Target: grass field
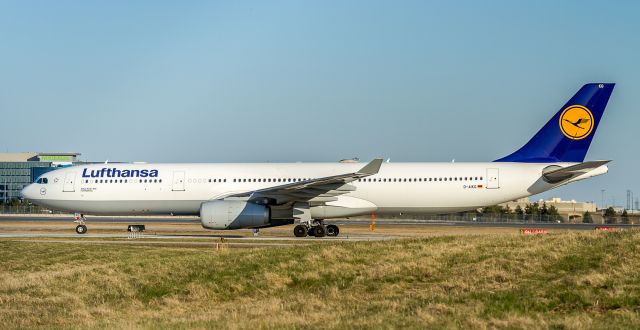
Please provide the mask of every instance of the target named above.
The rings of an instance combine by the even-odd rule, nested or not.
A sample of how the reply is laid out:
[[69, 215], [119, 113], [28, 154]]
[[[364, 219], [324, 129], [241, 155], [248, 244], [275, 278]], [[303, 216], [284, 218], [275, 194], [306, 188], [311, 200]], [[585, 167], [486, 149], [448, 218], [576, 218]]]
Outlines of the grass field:
[[640, 322], [640, 231], [560, 233], [536, 236], [490, 235], [443, 236], [378, 242], [340, 242], [301, 246], [215, 251], [211, 249], [0, 241], [0, 325], [4, 328], [156, 328], [160, 327], [181, 328], [426, 328], [639, 328]]

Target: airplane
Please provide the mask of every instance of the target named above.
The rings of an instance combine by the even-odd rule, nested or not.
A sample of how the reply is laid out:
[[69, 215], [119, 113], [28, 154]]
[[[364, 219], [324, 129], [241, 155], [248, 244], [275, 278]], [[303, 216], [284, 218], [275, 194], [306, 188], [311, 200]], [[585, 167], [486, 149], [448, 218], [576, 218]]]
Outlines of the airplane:
[[339, 227], [324, 220], [362, 215], [395, 213], [414, 214], [445, 214], [472, 210], [541, 193], [560, 186], [607, 173], [607, 160], [584, 161], [587, 152], [615, 84], [611, 83], [591, 83], [583, 86], [524, 146], [509, 155], [491, 162], [461, 163], [389, 163], [377, 158], [365, 165], [352, 163], [143, 164], [87, 164], [58, 169], [44, 174], [21, 191], [23, 198], [46, 208], [74, 213], [78, 216], [76, 231], [80, 235], [87, 232], [85, 215], [198, 215], [204, 228], [214, 230], [253, 229], [294, 224], [293, 234], [297, 237], [313, 236], [318, 237], [339, 235]]

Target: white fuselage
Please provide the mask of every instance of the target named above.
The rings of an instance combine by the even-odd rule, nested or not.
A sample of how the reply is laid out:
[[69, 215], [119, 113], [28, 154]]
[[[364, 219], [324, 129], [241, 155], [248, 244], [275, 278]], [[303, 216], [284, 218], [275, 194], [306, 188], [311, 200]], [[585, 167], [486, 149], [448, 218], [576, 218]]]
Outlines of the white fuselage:
[[[35, 203], [53, 209], [87, 214], [104, 215], [173, 214], [198, 215], [202, 203], [238, 193], [253, 191], [299, 181], [353, 172], [362, 167], [360, 163], [259, 163], [253, 164], [99, 164], [75, 166], [52, 171], [43, 175], [47, 183], [35, 183], [25, 188], [22, 195]], [[448, 213], [475, 209], [540, 193], [560, 185], [546, 183], [541, 177], [543, 169], [551, 165], [568, 166], [574, 163], [512, 163], [493, 162], [489, 163], [384, 163], [377, 174], [351, 182], [356, 189], [340, 196], [337, 200], [325, 204], [369, 212], [373, 208], [378, 213]], [[607, 167], [603, 166], [562, 184], [606, 173]]]

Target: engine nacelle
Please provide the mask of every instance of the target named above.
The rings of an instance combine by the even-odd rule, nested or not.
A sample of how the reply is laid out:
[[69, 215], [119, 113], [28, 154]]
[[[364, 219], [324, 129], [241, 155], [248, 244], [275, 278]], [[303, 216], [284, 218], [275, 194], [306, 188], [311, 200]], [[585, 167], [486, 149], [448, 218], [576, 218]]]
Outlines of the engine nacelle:
[[206, 202], [201, 205], [200, 212], [201, 223], [204, 228], [221, 230], [228, 229], [235, 229], [261, 227], [269, 224], [270, 220], [270, 209], [266, 206], [248, 202], [240, 201], [220, 201], [214, 201]]

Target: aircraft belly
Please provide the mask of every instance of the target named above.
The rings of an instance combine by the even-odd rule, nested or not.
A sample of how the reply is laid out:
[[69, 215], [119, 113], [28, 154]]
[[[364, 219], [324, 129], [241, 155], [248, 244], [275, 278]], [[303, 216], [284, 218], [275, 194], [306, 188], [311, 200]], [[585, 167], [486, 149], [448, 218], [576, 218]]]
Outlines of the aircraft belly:
[[197, 215], [199, 211], [200, 205], [203, 201], [199, 200], [132, 200], [110, 201], [74, 200], [48, 200], [44, 201], [38, 201], [40, 205], [56, 210], [89, 214], [96, 215], [103, 215], [152, 214]]

